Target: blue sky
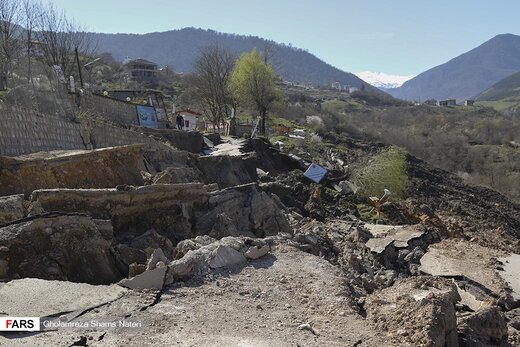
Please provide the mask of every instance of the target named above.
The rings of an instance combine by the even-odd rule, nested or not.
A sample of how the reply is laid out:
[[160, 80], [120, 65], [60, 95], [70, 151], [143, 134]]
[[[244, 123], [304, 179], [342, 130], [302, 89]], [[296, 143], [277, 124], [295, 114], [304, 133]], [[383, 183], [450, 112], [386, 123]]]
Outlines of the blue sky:
[[260, 1], [252, 0], [150, 0], [144, 1], [124, 0], [52, 0], [55, 5], [92, 31], [114, 33], [140, 33], [157, 32], [188, 27], [211, 29], [224, 32], [259, 36], [306, 49], [328, 63], [346, 71], [355, 72], [368, 70], [403, 75], [418, 74], [430, 68], [443, 63], [477, 46], [498, 34], [509, 33], [520, 35], [520, 1], [516, 0], [450, 0], [429, 1], [423, 0], [366, 0], [362, 1], [342, 0], [264, 0]]

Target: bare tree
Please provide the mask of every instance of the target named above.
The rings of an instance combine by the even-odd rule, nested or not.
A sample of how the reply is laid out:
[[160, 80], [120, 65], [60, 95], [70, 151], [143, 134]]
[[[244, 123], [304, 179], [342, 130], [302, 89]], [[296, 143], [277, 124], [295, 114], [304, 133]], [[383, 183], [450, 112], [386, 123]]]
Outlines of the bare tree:
[[37, 25], [37, 22], [42, 15], [43, 14], [41, 2], [33, 0], [23, 0], [22, 5], [23, 20], [25, 28], [26, 50], [27, 60], [27, 83], [33, 83], [32, 76], [32, 60], [31, 62], [32, 54], [31, 49], [34, 43], [34, 37], [35, 39], [34, 31]]
[[15, 0], [0, 0], [0, 90], [6, 90], [14, 62], [14, 60], [18, 57], [20, 49], [20, 43], [18, 39], [20, 30], [20, 28], [17, 24], [19, 21], [21, 13], [19, 2]]
[[67, 17], [64, 11], [57, 10], [51, 2], [43, 10], [41, 15], [38, 18], [38, 24], [37, 39], [42, 42], [42, 47], [45, 52], [45, 61], [49, 66], [60, 65], [65, 76], [71, 75], [75, 68], [75, 60], [74, 52], [76, 47], [81, 52], [85, 54], [90, 54], [92, 49], [92, 44], [89, 35], [78, 25], [72, 20]]
[[203, 112], [211, 121], [215, 125], [219, 127], [223, 119], [229, 112], [229, 106], [232, 101], [228, 89], [228, 82], [232, 73], [235, 59], [229, 51], [223, 49], [217, 45], [203, 48], [195, 64], [195, 81], [196, 93]]
[[264, 63], [273, 66], [273, 68], [278, 67], [274, 63], [278, 64], [280, 62], [275, 62], [273, 61], [275, 56], [277, 55], [279, 48], [275, 42], [273, 41], [265, 41], [262, 51], [262, 57], [264, 61]]

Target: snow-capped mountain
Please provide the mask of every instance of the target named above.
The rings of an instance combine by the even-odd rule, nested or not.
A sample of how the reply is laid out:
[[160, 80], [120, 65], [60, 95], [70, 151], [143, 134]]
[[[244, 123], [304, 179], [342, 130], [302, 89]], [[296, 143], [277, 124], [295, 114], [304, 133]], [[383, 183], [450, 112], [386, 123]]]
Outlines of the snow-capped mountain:
[[391, 75], [379, 72], [365, 71], [361, 72], [355, 73], [355, 75], [363, 80], [368, 83], [378, 88], [383, 89], [387, 89], [400, 87], [403, 83], [410, 79], [414, 77], [413, 75], [407, 76]]

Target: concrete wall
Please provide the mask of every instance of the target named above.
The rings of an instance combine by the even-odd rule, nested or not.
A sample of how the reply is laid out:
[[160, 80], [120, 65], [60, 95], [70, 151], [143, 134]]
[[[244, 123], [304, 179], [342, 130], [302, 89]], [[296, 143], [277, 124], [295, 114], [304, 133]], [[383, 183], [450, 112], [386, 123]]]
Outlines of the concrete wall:
[[32, 111], [0, 105], [0, 155], [4, 155], [13, 156], [40, 151], [45, 151], [63, 149], [87, 149], [82, 139], [83, 126], [73, 123], [62, 118], [48, 117], [41, 116]]
[[38, 114], [33, 111], [0, 104], [0, 155], [13, 156], [41, 151], [81, 149], [87, 149], [109, 147], [138, 143], [144, 143], [153, 148], [159, 148], [162, 144], [138, 132], [115, 127], [105, 124], [94, 124], [88, 128], [81, 123], [77, 123], [61, 118]]
[[107, 120], [117, 124], [130, 125], [139, 125], [136, 108], [136, 105], [131, 103], [87, 92], [85, 92], [80, 99], [80, 110], [97, 114], [102, 116]]

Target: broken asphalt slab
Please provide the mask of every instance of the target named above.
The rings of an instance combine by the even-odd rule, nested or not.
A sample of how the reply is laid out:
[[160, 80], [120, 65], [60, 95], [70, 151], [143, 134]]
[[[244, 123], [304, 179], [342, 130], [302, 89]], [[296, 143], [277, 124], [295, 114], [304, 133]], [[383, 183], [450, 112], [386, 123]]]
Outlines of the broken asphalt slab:
[[368, 240], [366, 246], [374, 253], [383, 253], [388, 246], [393, 243], [396, 248], [407, 248], [411, 241], [421, 238], [427, 231], [421, 225], [401, 226], [386, 226], [370, 225], [366, 224], [365, 226], [375, 237]]
[[[481, 285], [488, 290], [488, 294], [498, 297], [506, 287], [505, 279], [500, 276], [497, 267], [498, 263], [496, 258], [501, 256], [505, 257], [505, 253], [478, 245], [470, 242], [464, 241], [445, 240], [440, 243], [430, 246], [427, 253], [421, 258], [419, 271], [434, 276], [450, 277], [458, 279], [467, 279]], [[515, 271], [510, 269], [515, 266], [515, 262], [518, 258], [515, 257], [513, 262], [507, 266], [506, 275], [502, 272], [502, 276], [510, 276], [510, 278], [518, 280], [518, 275]]]
[[2, 315], [13, 316], [19, 316], [48, 317], [69, 312], [83, 310], [87, 310], [116, 300], [125, 294], [128, 290], [117, 285], [93, 285], [82, 283], [76, 283], [65, 281], [53, 281], [31, 278], [15, 280], [0, 285], [0, 300], [1, 306], [0, 310]]
[[511, 295], [512, 295], [515, 300], [520, 300], [520, 255], [516, 254], [512, 254], [505, 257], [498, 258], [503, 264], [503, 271], [498, 271], [499, 276], [505, 280], [508, 284], [512, 291]]

